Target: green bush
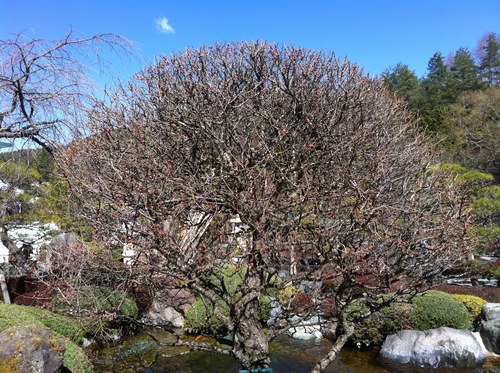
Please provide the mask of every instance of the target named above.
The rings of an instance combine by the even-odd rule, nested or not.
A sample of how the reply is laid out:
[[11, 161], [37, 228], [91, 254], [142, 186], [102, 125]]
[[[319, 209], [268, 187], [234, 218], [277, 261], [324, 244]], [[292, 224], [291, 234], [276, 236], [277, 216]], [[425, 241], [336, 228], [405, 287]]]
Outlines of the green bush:
[[[224, 331], [224, 327], [221, 321], [214, 316], [213, 308], [208, 301], [201, 298], [197, 298], [193, 304], [187, 311], [185, 315], [184, 326], [186, 332], [193, 334], [220, 334]], [[221, 302], [222, 312], [225, 316], [229, 316], [229, 311], [225, 303]]]
[[[381, 345], [387, 336], [403, 329], [411, 329], [413, 324], [409, 321], [410, 316], [414, 309], [413, 305], [406, 303], [393, 303], [386, 307], [357, 323], [356, 323], [354, 333], [350, 340], [359, 347], [374, 345]], [[368, 312], [368, 308], [364, 303], [365, 299], [358, 299], [348, 306], [347, 312], [349, 313], [351, 319], [355, 319], [358, 316], [364, 315]]]
[[467, 309], [462, 302], [456, 299], [452, 295], [438, 291], [429, 291], [414, 297], [413, 302], [415, 309], [411, 316], [411, 321], [414, 328], [420, 330], [426, 330], [445, 326], [460, 329], [472, 329], [472, 323]]
[[124, 292], [110, 289], [105, 287], [89, 286], [84, 286], [79, 289], [78, 295], [64, 299], [58, 298], [54, 298], [51, 303], [51, 308], [60, 313], [71, 315], [78, 318], [86, 333], [94, 337], [100, 338], [116, 331], [113, 328], [120, 325], [122, 319], [135, 319], [138, 315], [138, 308], [135, 302], [129, 298]]
[[266, 296], [262, 296], [260, 299], [259, 310], [259, 317], [262, 322], [267, 322], [271, 316], [272, 306], [272, 302], [270, 297]]
[[469, 313], [470, 321], [475, 327], [478, 323], [481, 317], [481, 313], [483, 305], [487, 303], [487, 301], [479, 297], [470, 295], [452, 294], [452, 297], [463, 303]]
[[[401, 330], [408, 329], [426, 330], [444, 326], [460, 329], [472, 329], [474, 319], [480, 312], [484, 300], [477, 297], [451, 295], [440, 291], [429, 291], [414, 297], [412, 304], [395, 302], [364, 319], [356, 323], [354, 333], [351, 339], [358, 347], [382, 344], [387, 336]], [[358, 317], [367, 314], [369, 310], [365, 303], [366, 299], [362, 298], [356, 300], [347, 307], [346, 311], [349, 319], [354, 320]]]
[[[199, 297], [197, 297], [194, 303], [187, 311], [185, 315], [184, 328], [187, 333], [194, 334], [211, 334], [220, 335], [225, 332], [225, 328], [223, 324], [214, 314], [214, 310], [210, 302]], [[259, 317], [262, 322], [266, 322], [270, 318], [272, 307], [271, 299], [267, 296], [262, 296], [260, 300], [259, 309]], [[221, 300], [218, 305], [221, 309], [224, 316], [229, 316], [229, 308], [226, 303]]]
[[[193, 334], [223, 334], [225, 330], [222, 322], [215, 317], [212, 304], [207, 300], [201, 297], [197, 297], [193, 305], [187, 311], [185, 315], [184, 326], [186, 332]], [[244, 267], [238, 267], [232, 264], [224, 264], [219, 267], [218, 275], [211, 275], [210, 281], [216, 287], [226, 289], [228, 295], [235, 298], [238, 288], [243, 282], [247, 269]], [[269, 295], [264, 295], [260, 297], [259, 312], [260, 321], [266, 322], [270, 318], [272, 307], [271, 300]], [[228, 306], [221, 298], [218, 302], [218, 304], [224, 316], [229, 316], [230, 311]], [[276, 279], [271, 277], [270, 282], [276, 282]]]

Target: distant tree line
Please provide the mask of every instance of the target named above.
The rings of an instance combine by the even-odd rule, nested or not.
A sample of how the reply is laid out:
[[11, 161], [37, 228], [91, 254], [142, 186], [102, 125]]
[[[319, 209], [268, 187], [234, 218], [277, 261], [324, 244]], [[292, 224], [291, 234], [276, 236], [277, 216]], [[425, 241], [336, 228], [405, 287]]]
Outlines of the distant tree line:
[[386, 70], [382, 75], [385, 85], [398, 96], [407, 102], [408, 108], [415, 113], [421, 128], [440, 142], [445, 160], [459, 163], [465, 166], [491, 173], [495, 176], [497, 183], [500, 179], [500, 161], [498, 141], [500, 137], [500, 36], [494, 33], [488, 33], [479, 40], [474, 52], [462, 47], [445, 58], [441, 52], [437, 52], [429, 59], [426, 76], [419, 78], [404, 62]]

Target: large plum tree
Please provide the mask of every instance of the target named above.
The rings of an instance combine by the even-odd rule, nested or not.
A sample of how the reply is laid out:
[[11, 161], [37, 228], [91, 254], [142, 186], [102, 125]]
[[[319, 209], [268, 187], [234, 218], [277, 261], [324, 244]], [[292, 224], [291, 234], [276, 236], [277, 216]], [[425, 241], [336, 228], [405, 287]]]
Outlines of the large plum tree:
[[[328, 356], [313, 369], [320, 372], [334, 359], [352, 332], [356, 320], [347, 316], [345, 306], [362, 296], [373, 312], [381, 306], [380, 295], [384, 304], [425, 284], [453, 262], [462, 258], [466, 250], [462, 239], [467, 226], [466, 204], [457, 185], [443, 172], [431, 171], [432, 150], [425, 144], [402, 105], [383, 89], [381, 82], [365, 75], [356, 65], [337, 59], [333, 54], [258, 42], [226, 44], [190, 49], [181, 54], [162, 57], [103, 100], [96, 101], [88, 116], [91, 135], [74, 142], [61, 156], [74, 193], [79, 197], [83, 214], [95, 228], [96, 238], [112, 246], [125, 244], [135, 247], [142, 275], [171, 286], [186, 287], [201, 297], [210, 309], [209, 317], [223, 327], [232, 344], [229, 351], [246, 369], [270, 366], [268, 343], [272, 338], [313, 314], [329, 312], [331, 333], [337, 340]], [[258, 312], [265, 295], [279, 295], [281, 289], [296, 289], [307, 280], [311, 287], [307, 303], [293, 309], [294, 302], [283, 302], [273, 325], [264, 329]], [[236, 238], [229, 222], [241, 221]], [[215, 346], [196, 344], [200, 348], [218, 350]], [[228, 276], [238, 277], [237, 281], [227, 281]]]

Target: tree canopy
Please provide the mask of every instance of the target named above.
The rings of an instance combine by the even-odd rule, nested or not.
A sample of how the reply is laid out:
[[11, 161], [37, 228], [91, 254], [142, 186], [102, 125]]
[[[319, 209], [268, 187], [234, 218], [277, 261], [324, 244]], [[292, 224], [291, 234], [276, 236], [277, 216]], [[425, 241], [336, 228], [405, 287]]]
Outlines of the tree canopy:
[[[246, 368], [260, 368], [269, 366], [268, 341], [311, 314], [323, 311], [328, 305], [334, 321], [329, 327], [338, 340], [329, 354], [313, 371], [322, 371], [334, 358], [353, 330], [345, 306], [362, 296], [375, 312], [373, 298], [390, 291], [385, 302], [425, 284], [466, 252], [463, 237], [467, 229], [466, 202], [458, 191], [459, 186], [443, 171], [429, 169], [431, 151], [399, 101], [393, 99], [378, 80], [370, 79], [355, 65], [326, 53], [259, 42], [208, 46], [161, 58], [105, 99], [96, 101], [88, 115], [90, 136], [74, 143], [59, 156], [81, 205], [81, 212], [95, 228], [95, 238], [111, 247], [127, 244], [135, 247], [140, 257], [136, 265], [149, 270], [140, 275], [192, 290], [212, 306], [214, 317], [223, 325], [232, 342], [230, 353]], [[275, 324], [265, 330], [260, 322], [259, 305], [263, 296], [286, 286], [299, 286], [305, 280], [317, 283], [299, 321], [291, 319], [294, 309], [284, 304]], [[229, 290], [221, 272], [242, 278]], [[229, 224], [237, 218], [242, 221], [237, 236]]]

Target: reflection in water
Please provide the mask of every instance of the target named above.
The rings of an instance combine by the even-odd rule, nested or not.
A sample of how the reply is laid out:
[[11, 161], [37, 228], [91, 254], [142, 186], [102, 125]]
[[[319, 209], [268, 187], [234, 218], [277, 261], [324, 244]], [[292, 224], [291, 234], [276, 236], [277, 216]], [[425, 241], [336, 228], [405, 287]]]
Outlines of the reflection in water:
[[[185, 354], [187, 348], [181, 347], [160, 348], [145, 334], [140, 334], [135, 337], [118, 345], [105, 348], [99, 351], [94, 362], [96, 373], [137, 373], [226, 373], [237, 372], [240, 368], [236, 360], [227, 356], [205, 352], [194, 352]], [[281, 336], [271, 344], [271, 365], [274, 373], [304, 373], [309, 372], [317, 361], [326, 354], [332, 344], [326, 340], [316, 341], [303, 341]], [[377, 348], [359, 350], [354, 347], [346, 347], [342, 351], [340, 356], [325, 372], [340, 373], [425, 373], [430, 371], [405, 365], [392, 363], [379, 356]], [[434, 369], [431, 373], [500, 373], [500, 359], [490, 359], [481, 367], [466, 369]], [[155, 330], [153, 335], [161, 341], [172, 341], [172, 336], [166, 332]]]

